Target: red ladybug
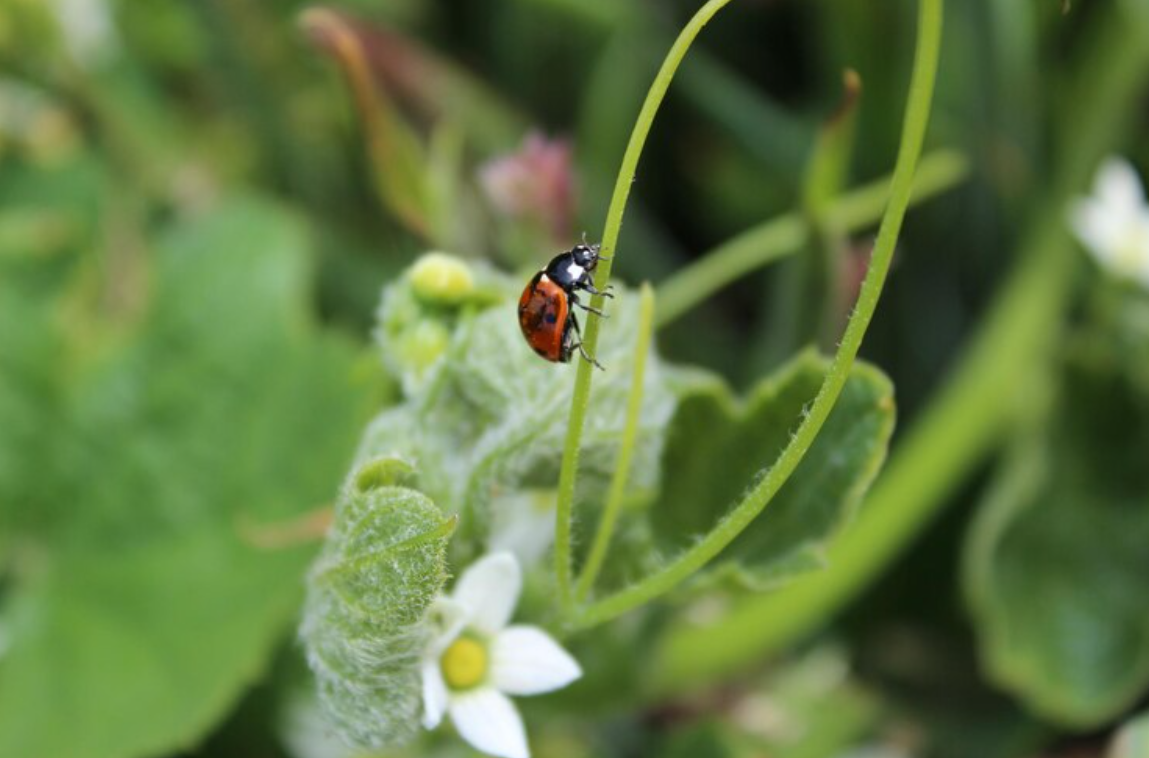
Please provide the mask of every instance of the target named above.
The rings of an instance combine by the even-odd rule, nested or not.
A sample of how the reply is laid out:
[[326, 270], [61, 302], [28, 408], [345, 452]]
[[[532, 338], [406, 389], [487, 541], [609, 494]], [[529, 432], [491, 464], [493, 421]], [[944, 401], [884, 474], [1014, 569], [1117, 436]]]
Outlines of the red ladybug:
[[519, 301], [518, 313], [521, 330], [528, 344], [540, 357], [553, 362], [568, 362], [576, 348], [584, 360], [602, 368], [582, 347], [580, 326], [573, 310], [574, 306], [601, 316], [602, 312], [580, 302], [577, 295], [579, 291], [613, 297], [609, 291], [601, 292], [594, 287], [592, 275], [600, 258], [598, 245], [579, 244], [569, 251], [558, 255], [532, 278], [524, 290]]

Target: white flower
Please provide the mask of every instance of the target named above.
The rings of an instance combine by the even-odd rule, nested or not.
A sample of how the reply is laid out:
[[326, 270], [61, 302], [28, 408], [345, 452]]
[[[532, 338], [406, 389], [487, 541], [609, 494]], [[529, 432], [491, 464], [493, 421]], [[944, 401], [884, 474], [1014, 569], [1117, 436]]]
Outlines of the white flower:
[[115, 49], [117, 44], [115, 27], [111, 8], [105, 0], [57, 0], [49, 5], [55, 11], [65, 45], [72, 56], [82, 65], [89, 67], [102, 63]]
[[529, 758], [529, 751], [521, 716], [507, 695], [534, 695], [562, 688], [582, 676], [578, 663], [544, 631], [534, 626], [507, 626], [520, 595], [522, 580], [519, 564], [511, 553], [503, 552], [487, 555], [468, 568], [458, 580], [451, 598], [441, 598], [436, 604], [441, 630], [425, 653], [422, 664], [424, 727], [435, 728], [447, 712], [460, 735], [479, 751], [505, 758]]
[[1134, 168], [1124, 159], [1110, 158], [1098, 170], [1092, 196], [1076, 200], [1070, 210], [1070, 223], [1076, 235], [1102, 266], [1117, 276], [1134, 280], [1149, 289], [1149, 210], [1141, 183]]

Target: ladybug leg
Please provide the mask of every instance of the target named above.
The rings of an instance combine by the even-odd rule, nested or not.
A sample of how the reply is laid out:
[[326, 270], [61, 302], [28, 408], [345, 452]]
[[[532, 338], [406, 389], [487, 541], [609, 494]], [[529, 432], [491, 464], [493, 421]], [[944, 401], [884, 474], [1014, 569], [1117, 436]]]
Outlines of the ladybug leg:
[[573, 313], [569, 316], [568, 324], [573, 329], [574, 333], [578, 335], [579, 341], [570, 345], [568, 349], [571, 351], [577, 349], [583, 359], [597, 368], [605, 371], [605, 369], [594, 357], [590, 356], [583, 346], [581, 329]]
[[601, 295], [604, 297], [613, 299], [613, 285], [609, 285], [603, 290], [596, 289], [593, 283], [588, 281], [582, 284], [579, 288], [593, 295]]
[[579, 350], [581, 358], [601, 370], [605, 371], [605, 368], [594, 358], [588, 354], [580, 341], [574, 346]]
[[601, 310], [582, 303], [575, 294], [572, 293], [568, 298], [571, 304], [580, 308], [587, 312], [595, 314], [603, 318], [608, 318], [608, 316]]
[[[574, 318], [573, 312], [568, 318], [564, 326], [560, 351], [560, 362], [565, 363], [569, 363], [572, 354], [575, 348], [575, 344], [572, 335], [577, 329], [577, 322]], [[576, 329], [572, 331], [572, 324]]]
[[609, 318], [609, 316], [599, 309], [594, 308], [588, 305], [583, 304], [579, 302], [575, 302], [574, 304], [585, 311], [599, 316], [602, 318]]

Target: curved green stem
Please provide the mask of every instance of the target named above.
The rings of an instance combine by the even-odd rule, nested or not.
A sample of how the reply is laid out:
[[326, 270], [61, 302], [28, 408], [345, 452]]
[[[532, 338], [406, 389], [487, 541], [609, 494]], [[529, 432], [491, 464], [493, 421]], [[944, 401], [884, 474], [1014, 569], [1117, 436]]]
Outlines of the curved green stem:
[[617, 462], [609, 488], [606, 502], [587, 558], [575, 590], [576, 600], [580, 602], [586, 598], [594, 584], [606, 556], [626, 491], [636, 439], [643, 397], [646, 359], [652, 342], [655, 307], [654, 291], [648, 283], [643, 283], [639, 292], [640, 297], [638, 330], [631, 387], [628, 399], [627, 414]]
[[1067, 97], [1066, 141], [1045, 197], [1035, 208], [1019, 251], [1019, 263], [947, 384], [901, 440], [862, 508], [858, 521], [828, 547], [829, 567], [777, 592], [744, 600], [718, 621], [703, 627], [675, 626], [658, 645], [652, 690], [660, 694], [714, 681], [794, 642], [826, 621], [879, 576], [947, 502], [946, 495], [974, 469], [1014, 425], [1017, 399], [1054, 336], [1073, 282], [1077, 258], [1063, 221], [1066, 202], [1084, 185], [1136, 100], [1134, 95], [1149, 82], [1149, 17], [1129, 15], [1104, 26], [1072, 97]]
[[[718, 291], [751, 272], [798, 251], [809, 241], [810, 227], [800, 212], [790, 212], [752, 227], [721, 244], [669, 277], [658, 286], [657, 327], [665, 327]], [[857, 233], [881, 220], [890, 192], [891, 176], [885, 176], [842, 195], [833, 201], [825, 213], [825, 223], [847, 234]], [[923, 156], [914, 178], [911, 206], [929, 199], [959, 184], [968, 174], [968, 162], [959, 151], [942, 149]]]
[[[694, 40], [709, 20], [732, 0], [709, 0], [686, 25], [671, 48], [649, 91], [638, 116], [621, 164], [608, 212], [600, 250], [605, 258], [599, 265], [594, 279], [598, 289], [605, 290], [609, 283], [613, 260], [627, 200], [641, 154], [655, 116], [677, 69]], [[560, 475], [556, 512], [555, 543], [555, 567], [559, 601], [565, 614], [570, 614], [574, 601], [571, 577], [571, 527], [574, 493], [580, 443], [590, 394], [592, 365], [581, 360], [577, 371]], [[593, 357], [596, 353], [601, 319], [592, 315], [588, 320], [583, 341], [584, 348]], [[591, 299], [591, 307], [601, 310], [606, 302], [600, 294]]]
[[876, 241], [869, 268], [839, 348], [820, 391], [787, 446], [765, 476], [739, 504], [735, 506], [709, 534], [662, 569], [632, 586], [589, 606], [573, 620], [573, 626], [585, 628], [608, 621], [665, 593], [708, 563], [752, 522], [792, 474], [813, 442], [843, 389], [881, 293], [910, 196], [914, 170], [921, 151], [929, 115], [940, 45], [942, 18], [942, 0], [920, 0], [917, 44], [901, 142], [888, 205]]

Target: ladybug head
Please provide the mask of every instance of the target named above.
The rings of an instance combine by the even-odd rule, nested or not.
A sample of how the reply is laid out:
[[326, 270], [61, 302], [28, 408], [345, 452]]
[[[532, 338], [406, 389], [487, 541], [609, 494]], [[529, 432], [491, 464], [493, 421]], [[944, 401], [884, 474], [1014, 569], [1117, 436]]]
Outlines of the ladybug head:
[[599, 259], [598, 246], [592, 246], [584, 244], [578, 244], [570, 251], [575, 263], [588, 271], [590, 271], [594, 269]]

